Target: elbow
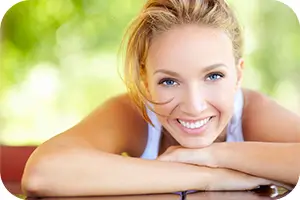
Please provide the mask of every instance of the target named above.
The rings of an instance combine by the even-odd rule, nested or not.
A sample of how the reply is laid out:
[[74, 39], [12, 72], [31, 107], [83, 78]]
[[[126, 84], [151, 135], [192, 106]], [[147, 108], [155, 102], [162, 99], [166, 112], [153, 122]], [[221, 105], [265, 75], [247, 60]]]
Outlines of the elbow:
[[37, 177], [23, 177], [21, 183], [21, 189], [23, 193], [26, 197], [37, 197], [42, 196], [42, 189], [40, 181]]
[[23, 174], [21, 181], [21, 189], [24, 195], [28, 197], [40, 197], [45, 196], [46, 181], [44, 177], [40, 172], [40, 170], [39, 168], [35, 166], [36, 167], [26, 167]]
[[296, 187], [297, 184], [300, 184], [298, 183], [300, 180], [300, 175], [299, 175], [295, 177], [290, 181], [290, 184], [293, 188]]

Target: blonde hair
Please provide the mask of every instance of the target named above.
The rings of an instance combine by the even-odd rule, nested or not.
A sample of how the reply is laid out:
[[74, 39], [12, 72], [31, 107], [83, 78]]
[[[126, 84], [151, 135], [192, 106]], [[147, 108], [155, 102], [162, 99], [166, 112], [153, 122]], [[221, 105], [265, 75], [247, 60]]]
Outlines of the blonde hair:
[[172, 27], [185, 24], [193, 24], [206, 25], [224, 30], [232, 42], [234, 55], [236, 64], [242, 55], [242, 38], [241, 29], [237, 20], [233, 12], [224, 0], [148, 0], [135, 20], [130, 25], [123, 39], [127, 38], [125, 52], [125, 63], [124, 80], [130, 96], [134, 101], [145, 120], [153, 125], [147, 114], [146, 106], [148, 106], [147, 102], [155, 103], [147, 98], [145, 87], [146, 82], [145, 78], [146, 74], [146, 69], [145, 65], [150, 44], [152, 39], [161, 33], [170, 30]]

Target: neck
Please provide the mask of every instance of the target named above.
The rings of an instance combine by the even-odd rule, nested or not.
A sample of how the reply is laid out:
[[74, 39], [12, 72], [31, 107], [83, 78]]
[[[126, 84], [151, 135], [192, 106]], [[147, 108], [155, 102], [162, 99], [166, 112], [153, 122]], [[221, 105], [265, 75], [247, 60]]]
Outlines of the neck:
[[162, 135], [161, 137], [160, 144], [159, 155], [160, 155], [166, 151], [170, 146], [176, 146], [180, 145], [164, 127], [162, 127], [162, 132], [161, 130]]

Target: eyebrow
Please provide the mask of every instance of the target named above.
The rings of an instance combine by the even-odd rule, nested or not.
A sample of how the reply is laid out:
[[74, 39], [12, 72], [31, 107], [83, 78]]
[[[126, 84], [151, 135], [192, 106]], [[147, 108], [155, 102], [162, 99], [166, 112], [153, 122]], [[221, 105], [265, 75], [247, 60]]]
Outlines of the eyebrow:
[[[220, 63], [215, 63], [217, 64], [213, 64], [206, 67], [202, 70], [202, 74], [203, 73], [214, 70], [215, 69], [221, 67], [227, 68], [228, 67], [224, 64]], [[160, 69], [156, 70], [153, 74], [154, 75], [157, 73], [162, 73], [167, 74], [171, 76], [178, 77], [180, 77], [180, 75], [176, 72], [164, 69]]]

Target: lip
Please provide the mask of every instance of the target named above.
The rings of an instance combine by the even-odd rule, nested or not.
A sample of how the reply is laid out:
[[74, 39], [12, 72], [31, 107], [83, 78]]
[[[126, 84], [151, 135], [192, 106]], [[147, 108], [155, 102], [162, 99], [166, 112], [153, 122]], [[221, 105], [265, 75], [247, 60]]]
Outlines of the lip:
[[[200, 135], [204, 133], [210, 123], [213, 118], [214, 117], [210, 117], [209, 121], [206, 124], [199, 128], [191, 129], [185, 127], [180, 124], [176, 118], [175, 121], [176, 126], [177, 126], [185, 133], [191, 135]], [[198, 121], [199, 120], [188, 121], [190, 120], [182, 120], [188, 122]]]
[[208, 118], [211, 118], [211, 116], [209, 116], [204, 118], [198, 119], [189, 119], [179, 118], [177, 119], [185, 122], [194, 123], [196, 123], [197, 121], [201, 121], [204, 120]]

